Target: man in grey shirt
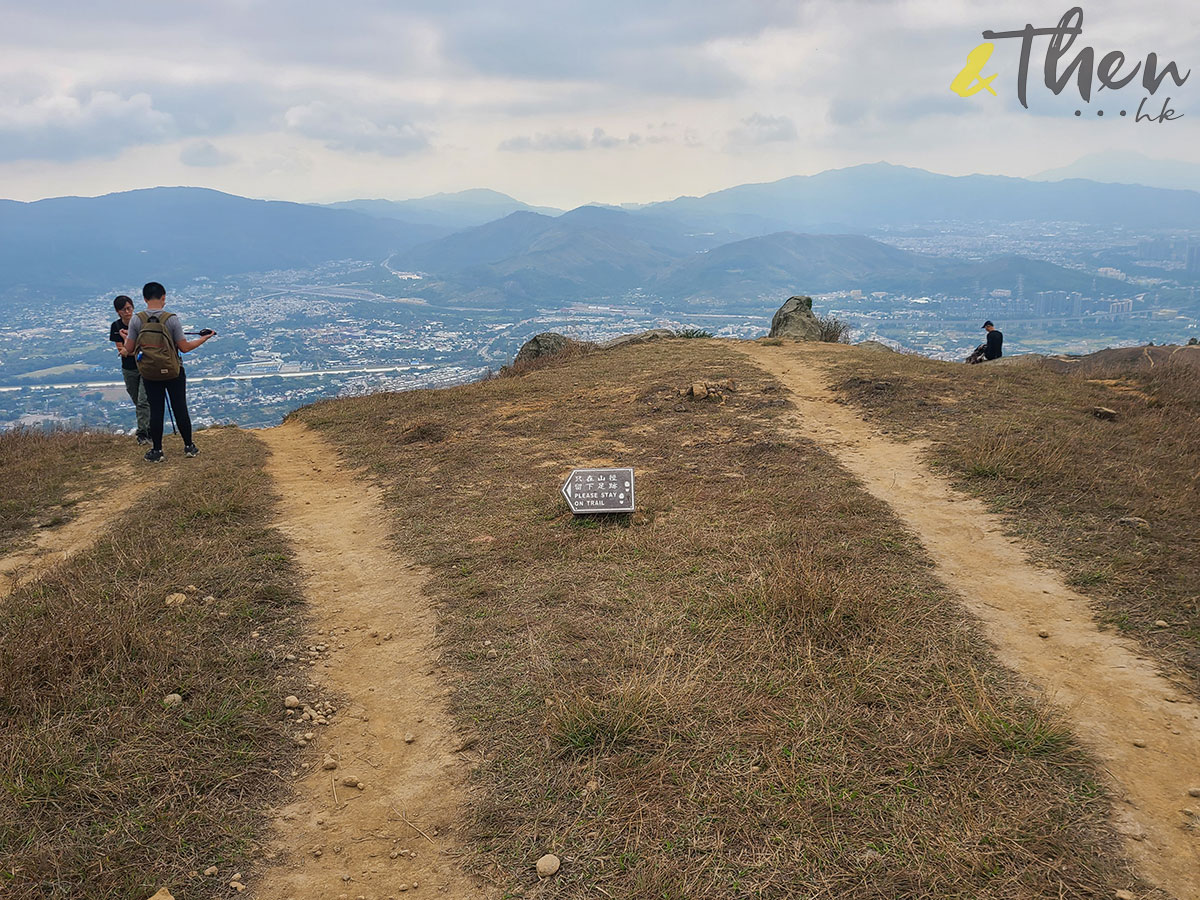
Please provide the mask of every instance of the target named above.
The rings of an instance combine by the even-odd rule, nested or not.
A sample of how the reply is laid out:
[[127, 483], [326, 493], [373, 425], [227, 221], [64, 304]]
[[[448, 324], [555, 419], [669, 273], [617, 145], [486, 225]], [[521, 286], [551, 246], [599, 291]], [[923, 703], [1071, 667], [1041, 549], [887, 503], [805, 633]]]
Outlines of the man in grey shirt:
[[[195, 457], [199, 452], [192, 439], [192, 428], [186, 400], [186, 378], [184, 369], [180, 364], [178, 376], [167, 380], [143, 379], [150, 408], [149, 435], [153, 445], [144, 458], [151, 462], [163, 462], [162, 440], [166, 402], [169, 397], [177, 428], [184, 443], [185, 457]], [[215, 332], [207, 329], [195, 340], [187, 340], [179, 317], [165, 310], [165, 288], [158, 282], [149, 282], [142, 288], [147, 307], [145, 313], [157, 318], [163, 325], [179, 353], [185, 353], [197, 348], [214, 336]], [[142, 312], [130, 319], [125, 345], [126, 354], [135, 354], [138, 335], [143, 325]]]

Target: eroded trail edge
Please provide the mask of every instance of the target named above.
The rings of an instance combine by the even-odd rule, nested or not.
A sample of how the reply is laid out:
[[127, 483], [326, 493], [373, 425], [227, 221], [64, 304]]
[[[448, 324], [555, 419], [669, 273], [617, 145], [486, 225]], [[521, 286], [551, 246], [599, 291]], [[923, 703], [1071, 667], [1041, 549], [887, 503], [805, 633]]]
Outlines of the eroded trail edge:
[[[113, 526], [123, 512], [135, 503], [154, 486], [162, 482], [161, 472], [153, 471], [150, 478], [132, 465], [119, 465], [98, 477], [115, 486], [110, 491], [82, 501], [74, 510], [74, 517], [57, 527], [40, 530], [31, 545], [0, 558], [0, 600], [7, 596], [19, 587], [35, 579], [62, 561], [94, 544], [105, 531]], [[143, 477], [134, 478], [135, 473]]]
[[825, 385], [825, 362], [838, 353], [837, 348], [746, 346], [750, 359], [778, 379], [791, 392], [798, 432], [828, 449], [875, 496], [886, 501], [923, 544], [935, 563], [937, 574], [981, 621], [1002, 662], [1042, 691], [1061, 710], [1108, 773], [1117, 799], [1114, 819], [1143, 878], [1185, 900], [1200, 898], [1200, 824], [1183, 810], [1200, 808], [1200, 801], [1188, 796], [1189, 787], [1200, 786], [1200, 712], [1184, 693], [1175, 690], [1131, 642], [1098, 629], [1086, 598], [1068, 588], [1056, 572], [1034, 567], [1020, 546], [1004, 534], [1003, 523], [980, 502], [957, 491], [920, 461], [920, 445], [898, 443], [883, 436], [837, 399]]
[[[434, 670], [435, 613], [421, 590], [426, 579], [387, 545], [388, 527], [378, 490], [341, 467], [334, 449], [302, 424], [288, 423], [259, 433], [271, 452], [266, 468], [281, 495], [279, 528], [292, 540], [306, 578], [305, 592], [313, 615], [310, 645], [328, 648], [311, 670], [311, 693], [344, 697], [328, 727], [297, 723], [297, 733], [315, 732], [315, 754], [297, 786], [298, 799], [279, 812], [275, 852], [282, 862], [266, 873], [256, 895], [268, 898], [357, 897], [385, 898], [405, 892], [460, 898], [483, 897], [485, 891], [458, 864], [452, 830], [465, 795], [465, 773], [454, 752], [456, 740]], [[327, 753], [337, 761], [336, 770], [322, 768]], [[344, 783], [351, 778], [363, 782], [363, 789]]]

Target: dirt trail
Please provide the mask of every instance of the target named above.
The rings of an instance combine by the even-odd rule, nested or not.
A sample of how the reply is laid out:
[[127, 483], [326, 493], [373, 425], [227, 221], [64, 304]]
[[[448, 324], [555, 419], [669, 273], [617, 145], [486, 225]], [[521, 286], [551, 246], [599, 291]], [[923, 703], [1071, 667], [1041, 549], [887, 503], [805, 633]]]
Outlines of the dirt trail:
[[74, 509], [74, 517], [60, 526], [39, 530], [32, 544], [0, 558], [0, 599], [68, 557], [92, 545], [107, 527], [111, 526], [118, 516], [135, 502], [152, 486], [153, 482], [133, 479], [134, 465], [115, 467], [96, 477], [97, 481], [119, 487], [80, 502]]
[[[328, 727], [305, 726], [317, 733], [313, 763], [298, 784], [298, 799], [280, 812], [274, 851], [284, 860], [265, 874], [256, 896], [295, 900], [365, 896], [377, 900], [401, 895], [449, 896], [461, 900], [488, 896], [484, 887], [458, 867], [451, 829], [465, 795], [465, 769], [455, 753], [456, 740], [434, 670], [434, 612], [421, 591], [425, 578], [388, 548], [388, 526], [377, 490], [340, 466], [335, 450], [314, 432], [295, 422], [258, 433], [272, 451], [267, 468], [282, 496], [280, 527], [293, 541], [306, 576], [306, 594], [318, 633], [309, 640], [335, 650], [311, 672], [321, 694], [345, 697]], [[335, 772], [321, 768], [326, 753], [340, 761]], [[365, 791], [342, 783], [350, 774], [365, 782]]]
[[1108, 771], [1116, 797], [1115, 822], [1127, 839], [1128, 852], [1146, 880], [1184, 900], [1200, 899], [1200, 821], [1182, 812], [1187, 807], [1200, 811], [1200, 799], [1189, 798], [1188, 788], [1200, 787], [1200, 714], [1185, 693], [1176, 690], [1130, 642], [1098, 630], [1086, 598], [1070, 590], [1055, 572], [1034, 567], [1018, 544], [1004, 535], [1003, 524], [979, 502], [954, 490], [947, 481], [931, 473], [919, 458], [920, 445], [898, 443], [878, 433], [847, 406], [836, 402], [824, 382], [827, 365], [845, 350], [835, 347], [745, 345], [751, 360], [785, 384], [799, 413], [794, 418], [799, 432], [830, 450], [877, 497], [887, 502], [922, 542], [935, 563], [938, 576], [961, 596], [966, 606], [981, 619], [1001, 661], [1038, 687], [1067, 715], [1075, 731]]

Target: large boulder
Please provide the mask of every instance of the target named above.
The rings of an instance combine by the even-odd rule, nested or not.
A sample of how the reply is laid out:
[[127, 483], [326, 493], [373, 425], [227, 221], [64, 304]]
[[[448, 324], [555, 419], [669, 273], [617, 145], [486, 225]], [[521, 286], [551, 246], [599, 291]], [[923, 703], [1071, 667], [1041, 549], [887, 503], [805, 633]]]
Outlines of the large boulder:
[[527, 361], [546, 356], [551, 356], [561, 352], [573, 342], [567, 337], [557, 333], [548, 332], [538, 334], [531, 338], [522, 345], [515, 358], [516, 363]]
[[804, 341], [819, 341], [821, 337], [821, 328], [812, 310], [812, 298], [808, 296], [791, 296], [773, 316], [769, 337], [774, 338], [787, 338]]

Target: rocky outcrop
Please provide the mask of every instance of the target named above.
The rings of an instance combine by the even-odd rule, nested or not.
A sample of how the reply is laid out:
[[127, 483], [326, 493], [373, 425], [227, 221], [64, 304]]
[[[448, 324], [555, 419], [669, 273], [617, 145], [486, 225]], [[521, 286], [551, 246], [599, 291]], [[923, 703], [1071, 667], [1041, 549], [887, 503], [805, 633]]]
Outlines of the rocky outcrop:
[[866, 340], [854, 345], [859, 348], [880, 351], [895, 352], [893, 348], [877, 340]]
[[812, 310], [812, 298], [807, 296], [793, 296], [788, 299], [774, 315], [769, 334], [770, 338], [787, 338], [804, 341], [821, 341], [821, 328]]
[[561, 352], [572, 343], [571, 339], [558, 333], [548, 332], [538, 334], [531, 338], [522, 345], [515, 358], [515, 363], [528, 361], [547, 356], [551, 356]]
[[620, 336], [598, 343], [599, 349], [609, 349], [632, 344], [638, 344], [651, 341], [674, 337], [675, 333], [671, 329], [659, 328]]

